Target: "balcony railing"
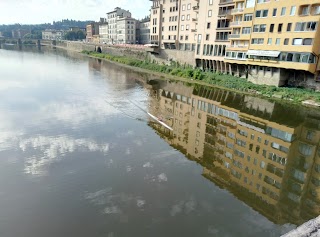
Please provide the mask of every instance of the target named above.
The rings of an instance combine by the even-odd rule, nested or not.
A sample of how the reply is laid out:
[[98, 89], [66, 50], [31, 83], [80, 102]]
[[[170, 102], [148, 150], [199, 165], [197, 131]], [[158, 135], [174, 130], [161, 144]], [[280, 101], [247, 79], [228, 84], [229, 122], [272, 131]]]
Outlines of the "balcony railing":
[[241, 13], [245, 10], [242, 8], [234, 8], [236, 9], [232, 9], [231, 13], [233, 14], [237, 13]]
[[194, 22], [198, 21], [198, 18], [192, 18], [193, 23]]
[[197, 32], [197, 29], [191, 29], [191, 32]]
[[233, 11], [229, 10], [221, 10], [218, 12], [218, 16], [231, 15], [231, 12]]
[[240, 38], [240, 34], [230, 34], [229, 36], [230, 40], [232, 37], [233, 39], [236, 38]]
[[215, 41], [220, 42], [228, 42], [229, 41], [228, 37], [224, 38], [216, 38]]
[[230, 26], [239, 26], [243, 23], [240, 21], [234, 21], [236, 22], [232, 22], [231, 21]]

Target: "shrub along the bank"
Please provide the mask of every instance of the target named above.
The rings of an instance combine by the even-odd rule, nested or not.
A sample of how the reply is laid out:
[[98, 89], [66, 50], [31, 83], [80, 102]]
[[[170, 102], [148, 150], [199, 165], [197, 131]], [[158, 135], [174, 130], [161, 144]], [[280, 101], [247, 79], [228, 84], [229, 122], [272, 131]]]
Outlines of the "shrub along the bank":
[[162, 64], [159, 64], [145, 60], [145, 61], [135, 59], [123, 56], [115, 56], [107, 54], [88, 51], [82, 51], [82, 53], [95, 57], [101, 58], [120, 63], [153, 71], [168, 74], [175, 76], [201, 81], [214, 85], [230, 89], [246, 92], [258, 94], [269, 97], [276, 97], [294, 101], [295, 102], [300, 102], [306, 100], [314, 100], [320, 103], [320, 93], [310, 89], [292, 88], [261, 85], [254, 84], [243, 78], [236, 77], [231, 75], [213, 72], [205, 72], [199, 69], [194, 69], [187, 65], [181, 65], [173, 62], [170, 66]]

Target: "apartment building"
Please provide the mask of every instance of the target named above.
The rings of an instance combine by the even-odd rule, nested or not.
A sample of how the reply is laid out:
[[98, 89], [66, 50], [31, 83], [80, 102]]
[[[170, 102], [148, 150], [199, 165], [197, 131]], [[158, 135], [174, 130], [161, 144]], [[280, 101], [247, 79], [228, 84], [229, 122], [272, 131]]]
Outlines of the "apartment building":
[[138, 32], [137, 31], [138, 40], [139, 44], [150, 44], [150, 18], [148, 17], [141, 20], [142, 21], [137, 22], [137, 26]]
[[320, 4], [319, 0], [293, 0], [289, 1], [283, 0], [236, 0], [233, 14], [232, 33], [229, 37], [230, 41], [230, 45], [226, 52], [225, 61], [231, 65], [231, 72], [237, 75], [246, 77], [251, 81], [258, 84], [276, 85], [277, 86], [285, 84], [289, 78], [299, 80], [313, 79], [320, 73], [317, 69], [318, 57], [320, 46], [319, 28]]
[[119, 18], [117, 21], [117, 38], [116, 43], [121, 44], [135, 44], [136, 42], [136, 20], [132, 18], [126, 17], [122, 17], [124, 18]]
[[234, 7], [234, 2], [231, 0], [221, 0], [217, 1], [209, 0], [199, 0], [199, 12], [201, 13], [198, 20], [199, 22], [197, 32], [197, 48], [195, 54], [195, 58], [197, 67], [201, 67], [205, 70], [212, 70], [227, 73], [229, 72], [229, 66], [224, 60], [226, 49], [230, 43], [229, 42], [229, 35], [231, 34], [232, 14]]
[[320, 66], [319, 62], [320, 42], [320, 30], [319, 26], [320, 14], [320, 4], [319, 0], [220, 0], [195, 0], [191, 1], [185, 0], [180, 1], [170, 0], [153, 0], [151, 11], [151, 43], [158, 44], [162, 49], [195, 50], [195, 62], [196, 66], [205, 70], [222, 72], [246, 78], [254, 83], [278, 86], [293, 83], [307, 81], [320, 81]]
[[98, 37], [96, 36], [99, 36], [99, 23], [95, 22], [93, 22], [89, 24], [86, 27], [86, 41], [90, 43], [96, 42]]
[[[131, 18], [131, 12], [127, 11], [118, 7], [112, 11], [107, 13], [108, 34], [107, 39], [108, 37], [107, 43], [112, 44], [117, 44], [121, 42], [119, 41], [118, 40], [118, 36], [117, 31], [118, 33], [117, 25], [118, 27], [118, 21], [121, 17], [121, 19], [127, 18]], [[122, 26], [122, 22], [120, 20], [120, 22]], [[121, 39], [123, 40], [123, 36], [120, 37], [122, 37]]]
[[99, 27], [99, 43], [106, 43], [108, 39], [108, 26], [107, 19], [105, 18], [100, 18]]
[[196, 35], [197, 29], [197, 21], [199, 9], [199, 5], [198, 1], [192, 0], [185, 0], [181, 1], [175, 0], [152, 0], [151, 14], [150, 25], [150, 39], [152, 44], [158, 45], [163, 49], [175, 49], [191, 51], [191, 50], [195, 50]]

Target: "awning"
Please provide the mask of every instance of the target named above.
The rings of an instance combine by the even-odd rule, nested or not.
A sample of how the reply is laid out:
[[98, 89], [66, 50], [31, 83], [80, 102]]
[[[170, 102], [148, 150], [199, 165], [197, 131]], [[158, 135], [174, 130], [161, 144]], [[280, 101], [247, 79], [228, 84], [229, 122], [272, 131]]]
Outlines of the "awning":
[[274, 57], [278, 57], [280, 55], [280, 51], [274, 51], [258, 50], [248, 50], [247, 55], [256, 56]]

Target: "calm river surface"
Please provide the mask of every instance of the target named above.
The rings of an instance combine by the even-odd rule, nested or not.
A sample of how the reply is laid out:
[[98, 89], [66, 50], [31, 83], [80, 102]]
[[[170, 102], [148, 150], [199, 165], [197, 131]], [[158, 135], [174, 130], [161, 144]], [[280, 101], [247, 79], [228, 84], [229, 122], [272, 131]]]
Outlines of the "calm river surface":
[[[65, 237], [187, 236], [245, 236], [280, 236], [304, 222], [319, 215], [320, 158], [318, 150], [320, 135], [320, 113], [316, 110], [291, 107], [260, 99], [196, 85], [159, 80], [154, 76], [138, 73], [104, 61], [86, 58], [74, 53], [45, 50], [41, 51], [24, 51], [0, 50], [0, 237]], [[151, 113], [173, 128], [172, 132], [150, 118], [146, 112]]]

